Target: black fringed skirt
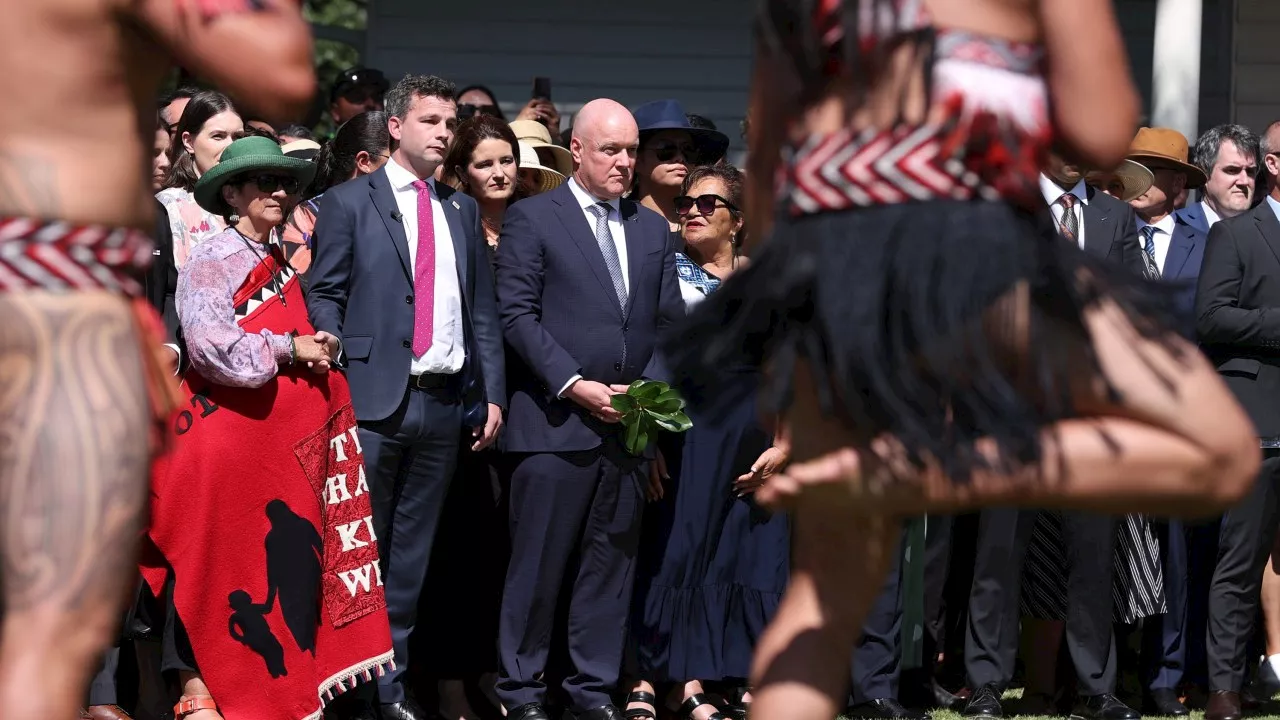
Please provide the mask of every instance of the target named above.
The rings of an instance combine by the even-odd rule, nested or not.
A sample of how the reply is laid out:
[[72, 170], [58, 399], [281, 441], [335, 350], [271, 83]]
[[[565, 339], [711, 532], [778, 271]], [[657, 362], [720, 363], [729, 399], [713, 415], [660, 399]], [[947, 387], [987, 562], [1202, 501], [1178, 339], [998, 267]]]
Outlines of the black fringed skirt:
[[[751, 391], [718, 369], [743, 364], [765, 370], [764, 413], [784, 413], [790, 402], [795, 361], [802, 357], [811, 367], [822, 406], [848, 426], [850, 443], [859, 450], [885, 434], [896, 438], [916, 467], [937, 463], [956, 482], [966, 482], [975, 469], [1040, 467], [1044, 428], [1077, 414], [1073, 398], [1082, 388], [1103, 387], [1113, 401], [1123, 402], [1098, 366], [1084, 319], [1087, 310], [1104, 299], [1113, 300], [1143, 337], [1172, 340], [1178, 324], [1173, 287], [1152, 282], [1088, 254], [1059, 235], [1047, 210], [1031, 211], [1002, 201], [932, 201], [783, 218], [751, 263], [691, 311], [663, 347], [682, 390], [692, 404], [712, 410]], [[996, 458], [975, 449], [984, 437], [996, 442]]]

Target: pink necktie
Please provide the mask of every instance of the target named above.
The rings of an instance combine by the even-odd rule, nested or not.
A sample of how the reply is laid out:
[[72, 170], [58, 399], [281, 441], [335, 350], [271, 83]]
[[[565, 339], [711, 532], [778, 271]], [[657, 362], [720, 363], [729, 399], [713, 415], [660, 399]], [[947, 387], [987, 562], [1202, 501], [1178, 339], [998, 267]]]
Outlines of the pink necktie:
[[418, 244], [415, 265], [414, 293], [415, 297], [415, 315], [413, 345], [414, 357], [422, 357], [431, 345], [433, 337], [435, 274], [435, 242], [434, 221], [431, 200], [430, 186], [426, 181], [413, 181], [412, 185], [418, 192], [417, 220], [418, 224]]

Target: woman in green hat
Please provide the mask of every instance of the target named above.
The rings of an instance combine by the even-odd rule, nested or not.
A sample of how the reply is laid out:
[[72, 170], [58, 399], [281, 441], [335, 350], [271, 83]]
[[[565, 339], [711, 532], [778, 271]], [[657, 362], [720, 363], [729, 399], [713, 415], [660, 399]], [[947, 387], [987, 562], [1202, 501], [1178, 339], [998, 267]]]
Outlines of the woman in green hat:
[[193, 194], [200, 206], [227, 219], [227, 229], [195, 247], [179, 274], [176, 304], [191, 366], [181, 385], [188, 401], [174, 423], [175, 450], [156, 468], [152, 485], [152, 521], [148, 536], [156, 551], [143, 570], [154, 591], [172, 583], [172, 611], [190, 639], [188, 668], [179, 668], [184, 699], [174, 713], [189, 720], [317, 717], [324, 701], [385, 669], [392, 655], [370, 505], [349, 391], [343, 374], [327, 372], [338, 353], [335, 338], [310, 326], [300, 283], [272, 238], [290, 201], [313, 178], [314, 163], [285, 156], [273, 140], [249, 136], [227, 146], [219, 163], [199, 178]]

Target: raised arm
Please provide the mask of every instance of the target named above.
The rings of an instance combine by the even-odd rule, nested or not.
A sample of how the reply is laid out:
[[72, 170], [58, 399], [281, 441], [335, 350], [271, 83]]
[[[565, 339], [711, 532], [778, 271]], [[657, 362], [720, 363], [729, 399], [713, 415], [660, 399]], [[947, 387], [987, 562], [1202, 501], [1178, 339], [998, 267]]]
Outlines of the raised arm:
[[1055, 124], [1064, 143], [1063, 152], [1071, 159], [1093, 168], [1114, 168], [1125, 156], [1137, 125], [1140, 103], [1133, 81], [1111, 0], [1038, 0], [1048, 64], [1047, 75]]
[[296, 119], [305, 113], [316, 91], [309, 27], [303, 17], [299, 0], [120, 0], [133, 15], [155, 35], [181, 64], [225, 91], [242, 105], [274, 123], [285, 123]]
[[769, 52], [762, 41], [757, 39], [750, 90], [747, 123], [747, 140], [750, 151], [747, 163], [746, 196], [747, 214], [751, 226], [745, 250], [749, 249], [768, 235], [773, 221], [775, 189], [774, 183], [787, 133], [787, 108], [795, 106], [789, 102], [784, 89], [795, 86], [795, 80], [786, 76], [780, 60]]

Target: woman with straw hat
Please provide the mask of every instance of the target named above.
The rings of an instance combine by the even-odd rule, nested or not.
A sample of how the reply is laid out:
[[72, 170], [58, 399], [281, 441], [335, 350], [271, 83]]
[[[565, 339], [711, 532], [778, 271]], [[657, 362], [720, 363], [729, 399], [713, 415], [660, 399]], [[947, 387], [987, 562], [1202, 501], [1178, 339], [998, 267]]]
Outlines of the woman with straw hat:
[[219, 163], [201, 176], [193, 192], [199, 206], [226, 219], [227, 229], [196, 247], [179, 274], [176, 302], [191, 365], [181, 387], [189, 401], [175, 421], [176, 449], [155, 470], [152, 486], [152, 521], [148, 536], [154, 550], [142, 564], [153, 590], [172, 585], [172, 610], [190, 638], [191, 665], [182, 673], [183, 697], [174, 715], [194, 720], [315, 717], [326, 700], [381, 671], [393, 656], [381, 582], [368, 582], [378, 563], [377, 544], [369, 531], [371, 512], [349, 391], [343, 375], [327, 372], [336, 353], [335, 339], [310, 327], [300, 284], [272, 238], [290, 198], [311, 180], [315, 164], [286, 156], [270, 138], [248, 137], [229, 144]]

